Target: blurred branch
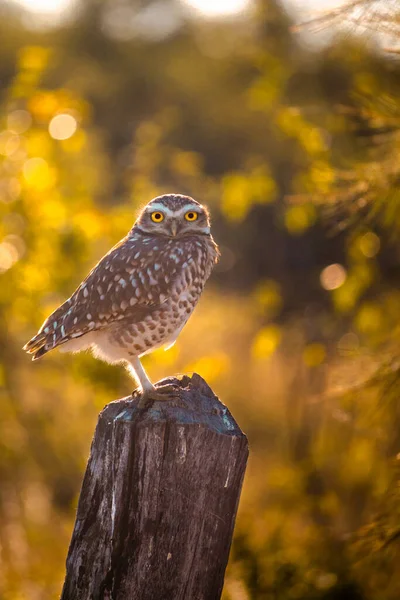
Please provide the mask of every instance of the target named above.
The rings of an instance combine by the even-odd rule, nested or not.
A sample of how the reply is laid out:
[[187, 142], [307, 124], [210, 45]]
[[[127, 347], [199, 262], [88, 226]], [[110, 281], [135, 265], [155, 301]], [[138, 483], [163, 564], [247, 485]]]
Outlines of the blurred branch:
[[390, 35], [400, 36], [399, 8], [398, 3], [394, 0], [356, 0], [328, 11], [325, 11], [320, 15], [308, 20], [293, 28], [295, 31], [300, 29], [311, 28], [316, 32], [326, 29], [334, 25], [343, 26], [344, 24], [353, 26], [357, 28], [369, 29], [373, 31]]
[[400, 539], [400, 529], [391, 534], [391, 535], [384, 543], [381, 548], [381, 550], [384, 550], [385, 549], [394, 542], [399, 539]]

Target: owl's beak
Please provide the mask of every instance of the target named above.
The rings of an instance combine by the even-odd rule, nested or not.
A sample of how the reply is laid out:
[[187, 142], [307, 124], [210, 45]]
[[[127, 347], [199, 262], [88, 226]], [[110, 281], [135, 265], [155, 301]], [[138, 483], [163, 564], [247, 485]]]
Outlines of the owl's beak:
[[170, 227], [171, 233], [173, 237], [176, 237], [178, 229], [178, 223], [174, 220], [173, 220]]

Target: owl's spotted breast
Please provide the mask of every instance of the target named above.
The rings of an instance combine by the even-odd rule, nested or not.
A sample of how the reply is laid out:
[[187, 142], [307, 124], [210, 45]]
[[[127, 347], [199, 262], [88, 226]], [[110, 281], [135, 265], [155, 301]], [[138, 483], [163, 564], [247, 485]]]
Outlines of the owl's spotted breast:
[[[170, 334], [171, 327], [179, 328], [178, 312], [186, 310], [189, 317], [189, 305], [194, 308], [217, 257], [217, 247], [207, 236], [195, 236], [180, 240], [151, 236], [136, 231], [116, 245], [89, 274], [76, 291], [43, 325], [39, 333], [47, 336], [45, 347], [46, 351], [89, 333], [110, 329], [107, 339], [111, 339], [114, 345], [119, 337], [118, 332], [129, 325], [133, 334], [139, 324], [147, 324], [150, 318], [156, 319], [162, 315], [164, 323], [168, 319], [168, 327], [158, 327], [160, 337], [167, 331], [166, 340]], [[143, 342], [136, 341], [136, 346], [141, 346], [141, 353], [163, 342], [159, 339], [152, 344], [156, 334], [154, 333]], [[181, 294], [187, 294], [187, 298], [180, 299]], [[190, 303], [184, 308], [184, 302]], [[100, 335], [99, 341], [105, 337]], [[91, 339], [97, 339], [92, 334]]]
[[[193, 311], [201, 295], [203, 288], [217, 257], [217, 248], [207, 239], [195, 239], [187, 238], [183, 244], [170, 239], [161, 246], [159, 240], [148, 240], [148, 248], [140, 264], [136, 264], [129, 278], [119, 270], [117, 274], [131, 282], [131, 287], [117, 285], [114, 290], [110, 287], [111, 303], [115, 306], [118, 302], [124, 310], [115, 315], [111, 312], [111, 326], [95, 338], [96, 354], [110, 361], [121, 359], [121, 351], [126, 357], [144, 354], [162, 345], [173, 343]], [[160, 252], [159, 261], [148, 265], [149, 259], [156, 252]], [[132, 264], [127, 258], [128, 269], [132, 270]], [[136, 246], [133, 239], [129, 248]], [[140, 261], [139, 255], [134, 260]], [[138, 278], [141, 284], [138, 288]]]

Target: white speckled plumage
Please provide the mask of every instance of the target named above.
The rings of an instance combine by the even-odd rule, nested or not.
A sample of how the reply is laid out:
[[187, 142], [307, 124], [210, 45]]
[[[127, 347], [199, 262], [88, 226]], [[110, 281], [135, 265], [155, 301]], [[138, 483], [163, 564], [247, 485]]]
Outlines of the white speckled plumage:
[[[218, 249], [210, 233], [209, 215], [206, 209], [190, 197], [171, 194], [154, 199], [143, 209], [129, 234], [104, 256], [70, 298], [47, 319], [37, 334], [24, 348], [36, 359], [58, 346], [63, 351], [78, 351], [92, 347], [94, 355], [109, 362], [126, 362], [133, 368], [135, 377], [143, 389], [153, 389], [140, 364], [139, 357], [163, 345], [172, 345], [193, 311], [212, 269], [218, 258]], [[159, 212], [162, 216], [161, 222], [153, 222], [151, 216]], [[194, 222], [188, 222], [187, 215], [195, 218]]]

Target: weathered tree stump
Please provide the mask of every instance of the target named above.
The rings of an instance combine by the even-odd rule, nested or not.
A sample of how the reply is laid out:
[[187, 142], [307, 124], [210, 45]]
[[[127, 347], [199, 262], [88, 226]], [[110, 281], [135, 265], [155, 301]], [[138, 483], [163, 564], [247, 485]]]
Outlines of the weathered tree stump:
[[100, 414], [83, 483], [75, 525], [67, 560], [67, 572], [61, 600], [218, 600], [221, 595], [237, 509], [248, 453], [247, 440], [228, 411], [201, 377], [196, 374], [191, 378], [184, 376], [180, 382], [180, 399], [156, 403], [149, 409], [142, 411], [131, 397], [110, 403]]

